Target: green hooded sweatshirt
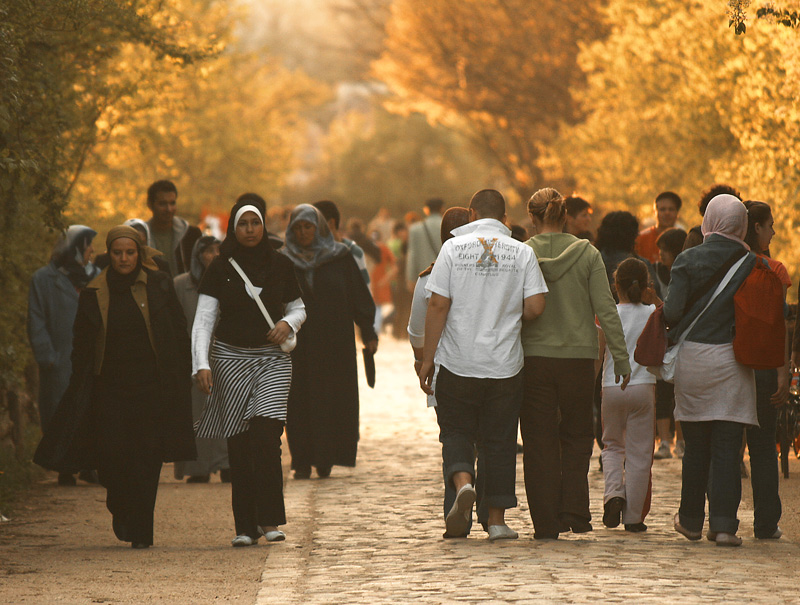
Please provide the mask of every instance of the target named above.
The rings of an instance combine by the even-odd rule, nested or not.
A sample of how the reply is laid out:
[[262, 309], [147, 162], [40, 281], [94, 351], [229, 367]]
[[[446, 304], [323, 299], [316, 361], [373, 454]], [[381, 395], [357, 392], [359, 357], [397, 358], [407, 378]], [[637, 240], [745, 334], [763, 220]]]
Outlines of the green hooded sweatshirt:
[[615, 374], [622, 376], [630, 373], [631, 369], [622, 326], [609, 285], [605, 267], [600, 252], [593, 247], [590, 242], [565, 233], [549, 233], [536, 235], [526, 242], [534, 251], [549, 289], [544, 312], [535, 320], [523, 321], [522, 340], [525, 356], [537, 356], [555, 358], [583, 358], [598, 359], [599, 345], [595, 316], [604, 332], [607, 343], [614, 360]]

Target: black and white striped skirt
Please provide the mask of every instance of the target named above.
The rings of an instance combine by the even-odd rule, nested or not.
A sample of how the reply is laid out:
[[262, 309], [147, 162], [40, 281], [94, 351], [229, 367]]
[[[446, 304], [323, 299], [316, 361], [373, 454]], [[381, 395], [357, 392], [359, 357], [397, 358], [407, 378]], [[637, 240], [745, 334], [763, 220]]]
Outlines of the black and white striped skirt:
[[202, 415], [194, 428], [198, 438], [227, 438], [247, 430], [250, 420], [255, 417], [266, 417], [286, 422], [287, 402], [291, 382], [292, 370], [291, 357], [276, 344], [257, 348], [244, 348], [234, 346], [215, 340], [212, 345], [209, 358], [213, 385]]

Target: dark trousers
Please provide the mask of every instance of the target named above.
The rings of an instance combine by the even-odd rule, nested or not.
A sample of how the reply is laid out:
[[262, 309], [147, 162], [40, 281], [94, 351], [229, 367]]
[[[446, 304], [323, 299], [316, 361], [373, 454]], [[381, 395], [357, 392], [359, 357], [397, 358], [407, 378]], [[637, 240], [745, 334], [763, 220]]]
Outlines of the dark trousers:
[[281, 462], [281, 437], [284, 425], [282, 421], [264, 417], [257, 417], [252, 419], [246, 431], [228, 438], [227, 442], [231, 476], [232, 498], [232, 506], [237, 535], [247, 535], [254, 539], [260, 537], [258, 526], [278, 526], [286, 523], [283, 493], [283, 480]]
[[524, 475], [527, 498], [536, 537], [556, 537], [559, 532], [559, 514], [570, 513], [587, 520], [591, 519], [589, 508], [588, 468], [593, 448], [594, 359], [561, 359], [530, 356], [525, 358], [524, 381], [525, 394], [520, 416], [520, 421], [524, 450]]
[[153, 545], [154, 511], [162, 463], [160, 457], [153, 451], [143, 449], [137, 452], [135, 456], [119, 456], [107, 452], [101, 458], [98, 467], [98, 475], [100, 482], [107, 490], [106, 504], [108, 509], [114, 517], [115, 523], [125, 528], [125, 541], [148, 545]]
[[458, 472], [467, 472], [475, 479], [475, 458], [476, 444], [480, 442], [483, 461], [484, 476], [482, 491], [482, 506], [498, 508], [511, 508], [517, 505], [515, 493], [516, 459], [516, 436], [519, 411], [522, 398], [522, 372], [511, 378], [500, 379], [461, 377], [440, 366], [436, 388], [437, 411], [446, 485], [453, 489], [452, 476]]
[[776, 426], [778, 410], [770, 402], [770, 397], [777, 389], [777, 370], [772, 370], [755, 371], [756, 381], [758, 427], [747, 426], [746, 431], [747, 444], [750, 456], [751, 478], [754, 506], [754, 533], [756, 538], [767, 538], [773, 535], [777, 529], [782, 510], [779, 494], [779, 475], [777, 451], [775, 446]]
[[[708, 491], [709, 509], [709, 530], [715, 532], [736, 533], [739, 524], [737, 513], [741, 498], [741, 486], [740, 454], [744, 425], [736, 422], [722, 421], [688, 422], [681, 421], [685, 444], [685, 451], [682, 463], [682, 478], [681, 501], [679, 512], [681, 524], [688, 530], [696, 532], [702, 531], [705, 514], [705, 499]], [[709, 482], [709, 473], [713, 474], [713, 481]]]

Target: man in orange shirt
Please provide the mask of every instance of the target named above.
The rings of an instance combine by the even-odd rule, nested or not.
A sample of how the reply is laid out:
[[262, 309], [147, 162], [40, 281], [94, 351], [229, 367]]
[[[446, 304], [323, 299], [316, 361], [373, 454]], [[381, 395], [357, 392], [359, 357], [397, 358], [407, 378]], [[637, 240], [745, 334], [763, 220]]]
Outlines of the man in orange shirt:
[[654, 205], [656, 216], [656, 225], [646, 229], [640, 232], [636, 242], [635, 249], [636, 254], [652, 263], [659, 262], [659, 249], [657, 245], [657, 239], [664, 231], [675, 226], [682, 203], [681, 198], [675, 193], [668, 190], [657, 195]]

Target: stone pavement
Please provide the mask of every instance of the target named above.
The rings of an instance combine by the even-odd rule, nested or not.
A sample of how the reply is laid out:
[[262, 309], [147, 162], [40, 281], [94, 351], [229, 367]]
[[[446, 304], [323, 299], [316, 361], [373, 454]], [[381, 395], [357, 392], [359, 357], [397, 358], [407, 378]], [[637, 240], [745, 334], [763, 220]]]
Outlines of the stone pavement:
[[490, 543], [478, 525], [468, 539], [443, 540], [441, 461], [435, 413], [427, 408], [412, 369], [410, 346], [385, 340], [376, 358], [378, 377], [375, 391], [362, 384], [361, 441], [356, 469], [335, 467], [331, 479], [287, 480], [287, 542], [270, 545], [257, 602], [263, 604], [450, 602], [539, 603], [566, 602], [800, 602], [800, 548], [792, 540], [756, 541], [752, 538], [752, 511], [740, 510], [742, 547], [726, 550], [706, 541], [690, 542], [672, 530], [672, 518], [679, 502], [680, 460], [655, 461], [653, 482], [653, 508], [646, 521], [650, 529], [641, 535], [606, 529], [601, 524], [603, 479], [594, 457], [590, 477], [594, 531], [583, 535], [565, 534], [556, 542], [535, 542], [522, 484], [522, 458], [518, 457], [517, 490], [521, 505], [507, 514], [508, 525], [520, 532], [520, 540]]

